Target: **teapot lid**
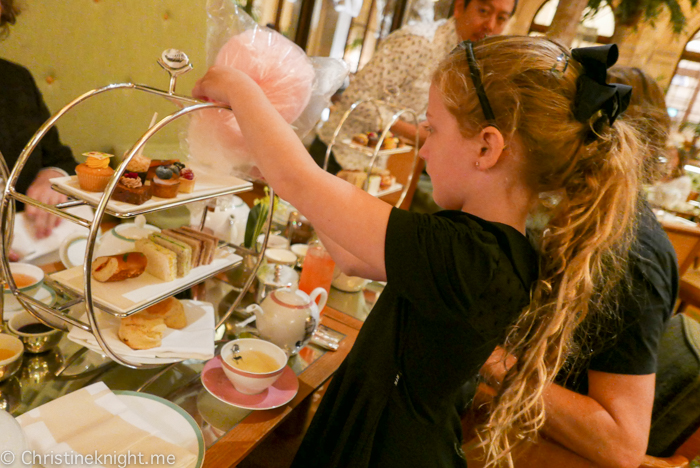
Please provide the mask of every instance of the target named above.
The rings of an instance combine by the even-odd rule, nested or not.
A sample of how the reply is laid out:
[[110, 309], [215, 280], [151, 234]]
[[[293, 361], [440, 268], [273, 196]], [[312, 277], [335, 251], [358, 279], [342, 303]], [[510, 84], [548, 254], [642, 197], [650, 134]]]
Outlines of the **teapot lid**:
[[303, 297], [294, 290], [285, 288], [281, 289], [277, 289], [270, 294], [271, 299], [277, 304], [292, 308], [304, 309], [309, 307], [311, 303], [308, 297]]
[[299, 274], [291, 267], [284, 265], [267, 264], [260, 267], [257, 274], [259, 281], [266, 286], [272, 286], [279, 287], [290, 286], [298, 284], [299, 278]]

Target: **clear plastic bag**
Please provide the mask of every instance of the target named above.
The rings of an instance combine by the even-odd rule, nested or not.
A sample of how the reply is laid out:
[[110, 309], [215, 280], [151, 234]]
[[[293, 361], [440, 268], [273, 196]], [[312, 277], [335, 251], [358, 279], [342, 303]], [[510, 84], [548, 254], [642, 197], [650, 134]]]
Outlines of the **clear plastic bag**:
[[[330, 98], [341, 85], [348, 72], [347, 65], [341, 60], [329, 58], [309, 58], [302, 49], [279, 33], [259, 25], [232, 0], [209, 0], [207, 4], [208, 22], [207, 53], [208, 65], [218, 64], [235, 68], [245, 72], [259, 84], [272, 104], [291, 126], [301, 139], [312, 130], [319, 119], [322, 111], [330, 104]], [[229, 110], [218, 109], [201, 111], [192, 114], [185, 139], [191, 159], [195, 162], [220, 172], [249, 178], [257, 178], [258, 172], [254, 167], [252, 156], [246, 145], [235, 118]]]

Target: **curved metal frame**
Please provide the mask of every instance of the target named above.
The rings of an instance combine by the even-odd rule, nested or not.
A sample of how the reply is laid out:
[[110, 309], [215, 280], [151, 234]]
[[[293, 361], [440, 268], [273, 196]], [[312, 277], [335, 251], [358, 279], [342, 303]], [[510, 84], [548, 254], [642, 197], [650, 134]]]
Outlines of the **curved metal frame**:
[[[335, 130], [330, 143], [327, 147], [323, 167], [327, 172], [331, 151], [344, 124], [351, 114], [359, 107], [364, 104], [373, 104], [381, 119], [380, 106], [396, 108], [396, 106], [385, 101], [372, 98], [359, 100], [352, 104], [348, 110], [344, 113]], [[367, 170], [368, 177], [365, 181], [363, 189], [367, 192], [369, 183], [369, 178], [384, 141], [391, 128], [399, 119], [403, 114], [410, 114], [413, 118], [414, 124], [417, 128], [419, 123], [417, 114], [412, 109], [404, 108], [398, 108], [387, 125], [383, 126], [383, 130], [373, 151]], [[414, 176], [415, 169], [419, 159], [419, 137], [416, 131], [414, 143], [414, 158], [412, 169], [409, 173], [408, 178], [404, 186], [400, 197], [395, 206], [398, 207], [403, 203]]]
[[[86, 92], [66, 105], [40, 127], [24, 149], [6, 181], [0, 206], [0, 226], [3, 233], [2, 240], [5, 246], [1, 260], [3, 273], [8, 280], [8, 286], [12, 293], [31, 315], [41, 322], [49, 325], [38, 310], [93, 334], [104, 353], [114, 361], [127, 367], [145, 369], [160, 367], [164, 364], [144, 364], [134, 363], [122, 358], [112, 350], [103, 337], [96, 320], [92, 292], [92, 287], [90, 266], [93, 258], [98, 231], [108, 203], [119, 180], [131, 160], [154, 134], [167, 125], [184, 115], [204, 109], [219, 108], [231, 110], [230, 107], [220, 104], [203, 102], [187, 96], [178, 95], [173, 93], [174, 88], [171, 75], [170, 92], [132, 83], [113, 84]], [[168, 115], [153, 125], [129, 150], [107, 186], [94, 214], [92, 222], [66, 212], [62, 208], [86, 203], [70, 201], [60, 205], [50, 206], [15, 191], [15, 186], [28, 158], [39, 142], [63, 115], [84, 101], [98, 94], [119, 89], [129, 89], [146, 92], [167, 98], [178, 106], [182, 103], [191, 104]], [[87, 244], [83, 267], [84, 285], [83, 294], [88, 324], [62, 314], [18, 290], [10, 273], [8, 252], [14, 227], [14, 211], [15, 200], [37, 207], [89, 229]], [[232, 247], [258, 257], [252, 272], [235, 302], [219, 323], [217, 327], [227, 319], [252, 284], [256, 273], [264, 258], [263, 254], [268, 242], [275, 204], [271, 203], [266, 224], [265, 236], [261, 252], [254, 253], [240, 247], [228, 244]], [[188, 200], [187, 203], [213, 197], [207, 196]], [[158, 209], [165, 209], [185, 203], [174, 203]], [[7, 166], [3, 163], [0, 168], [7, 173]], [[275, 193], [270, 187], [270, 196], [272, 201]]]

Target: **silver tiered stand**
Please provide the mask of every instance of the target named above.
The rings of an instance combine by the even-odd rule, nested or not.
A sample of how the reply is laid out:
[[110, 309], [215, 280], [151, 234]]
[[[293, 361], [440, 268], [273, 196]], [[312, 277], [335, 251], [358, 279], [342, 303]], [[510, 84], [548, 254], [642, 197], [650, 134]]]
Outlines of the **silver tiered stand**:
[[[91, 269], [99, 228], [105, 213], [121, 218], [131, 218], [137, 215], [249, 190], [251, 188], [223, 187], [218, 193], [191, 197], [161, 206], [141, 209], [137, 206], [128, 213], [110, 211], [108, 204], [118, 182], [132, 158], [141, 150], [149, 139], [167, 125], [185, 115], [206, 109], [221, 108], [230, 110], [229, 106], [201, 101], [175, 93], [177, 76], [193, 69], [185, 53], [172, 49], [165, 50], [158, 62], [170, 75], [168, 91], [132, 83], [112, 84], [86, 92], [65, 106], [42, 125], [25, 147], [13, 169], [10, 173], [4, 160], [0, 156], [0, 178], [6, 182], [0, 204], [0, 218], [2, 249], [0, 261], [4, 278], [11, 292], [28, 312], [41, 322], [55, 327], [55, 321], [47, 324], [47, 316], [57, 319], [63, 324], [66, 331], [69, 324], [93, 334], [104, 354], [116, 362], [127, 367], [144, 369], [160, 367], [164, 364], [147, 364], [131, 362], [114, 352], [104, 338], [96, 319], [91, 280]], [[176, 104], [180, 109], [168, 115], [156, 123], [128, 150], [97, 204], [75, 196], [64, 203], [53, 206], [42, 203], [15, 190], [16, 183], [29, 157], [40, 141], [59, 119], [79, 104], [99, 94], [120, 89], [134, 90], [160, 96]], [[18, 290], [10, 271], [9, 252], [12, 242], [16, 201], [37, 207], [59, 217], [89, 229], [83, 267], [83, 294], [68, 289], [47, 277], [46, 282], [70, 299], [59, 306], [49, 306]], [[232, 250], [244, 257], [253, 257], [256, 261], [236, 299], [216, 325], [218, 329], [239, 305], [254, 281], [256, 273], [264, 258], [263, 254], [267, 245], [273, 216], [273, 204], [271, 202], [265, 225], [264, 238], [260, 252], [253, 251], [238, 245], [227, 243], [222, 247]], [[208, 278], [240, 264], [239, 260], [227, 267], [172, 290], [165, 296], [158, 296], [125, 313], [116, 312], [108, 307], [100, 309], [118, 316], [125, 317], [150, 306], [169, 296], [187, 289]], [[95, 211], [92, 221], [69, 213], [65, 209], [81, 205], [91, 205]], [[88, 324], [64, 313], [72, 307], [84, 302]], [[208, 209], [204, 209], [200, 226], [204, 226]], [[274, 192], [270, 186], [269, 196], [274, 198]]]
[[[359, 100], [353, 103], [348, 110], [344, 113], [335, 130], [330, 143], [327, 148], [324, 161], [324, 170], [328, 170], [328, 165], [332, 149], [336, 144], [348, 147], [361, 154], [364, 154], [368, 159], [366, 167], [367, 177], [364, 184], [364, 191], [368, 190], [371, 172], [375, 165], [378, 156], [385, 151], [380, 149], [391, 128], [403, 115], [407, 115], [411, 117], [416, 128], [418, 128], [419, 122], [416, 112], [411, 109], [399, 107], [387, 101], [372, 98]], [[356, 111], [360, 106], [373, 105], [382, 122], [380, 127], [383, 129], [375, 148], [361, 148], [337, 141], [344, 124], [352, 113]], [[414, 176], [416, 166], [419, 161], [419, 140], [418, 133], [416, 132], [413, 149], [414, 157], [412, 166], [407, 179], [402, 189], [401, 195], [395, 205], [397, 208], [401, 205], [405, 198]], [[394, 110], [392, 117], [385, 125], [379, 110], [380, 106]]]

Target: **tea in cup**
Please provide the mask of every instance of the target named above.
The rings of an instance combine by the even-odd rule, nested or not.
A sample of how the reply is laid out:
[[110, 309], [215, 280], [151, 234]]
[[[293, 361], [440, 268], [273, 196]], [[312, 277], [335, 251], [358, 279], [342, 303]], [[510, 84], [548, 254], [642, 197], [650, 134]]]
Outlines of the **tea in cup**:
[[281, 375], [287, 363], [288, 358], [286, 353], [276, 345], [265, 340], [250, 338], [230, 341], [221, 350], [222, 367], [226, 376], [238, 392], [249, 395], [261, 393], [276, 382]]
[[4, 333], [0, 333], [0, 381], [6, 380], [17, 372], [21, 366], [24, 347], [21, 341], [17, 338], [11, 335]]
[[[27, 295], [32, 296], [43, 285], [44, 273], [42, 269], [34, 265], [23, 263], [10, 263], [10, 270], [15, 283], [19, 291]], [[4, 296], [4, 307], [8, 310], [19, 310], [22, 306], [10, 290], [8, 285], [5, 283]]]

